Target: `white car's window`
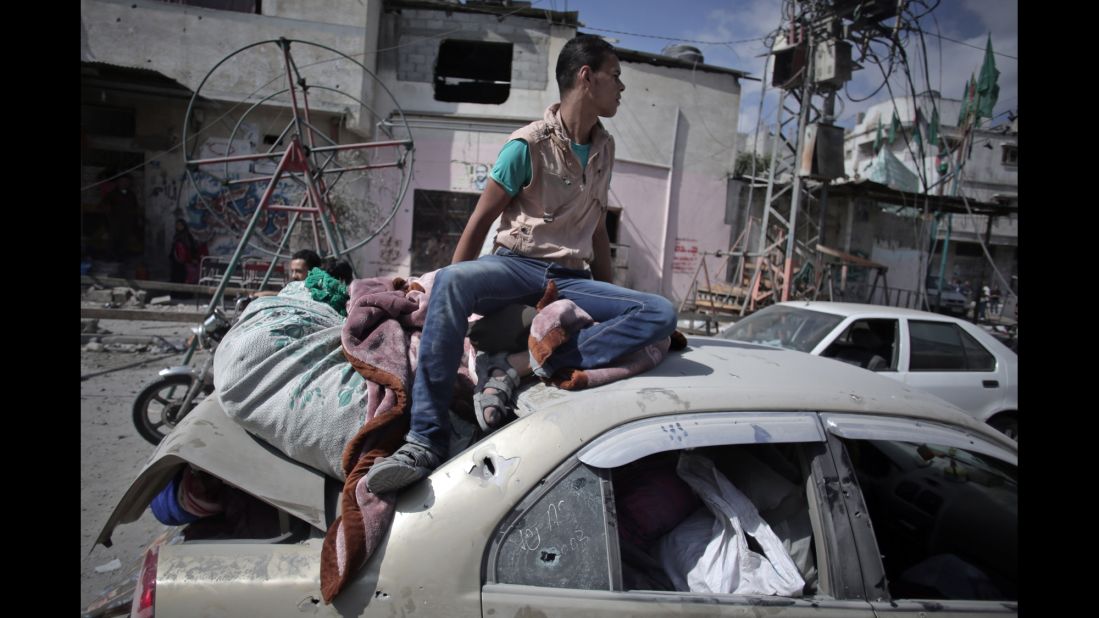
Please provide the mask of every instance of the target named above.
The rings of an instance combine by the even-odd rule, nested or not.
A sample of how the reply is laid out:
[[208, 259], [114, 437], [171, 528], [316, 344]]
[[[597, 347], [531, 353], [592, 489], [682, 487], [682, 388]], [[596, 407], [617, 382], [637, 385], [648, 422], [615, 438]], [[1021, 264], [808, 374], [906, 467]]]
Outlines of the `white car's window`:
[[843, 439], [868, 511], [892, 599], [979, 600], [1015, 600], [1017, 596], [1017, 481], [1016, 466], [977, 452], [949, 446], [919, 442]]
[[995, 369], [995, 358], [973, 338], [955, 324], [940, 322], [912, 320], [909, 322], [910, 338], [910, 371], [991, 371]]
[[822, 356], [843, 361], [874, 371], [896, 371], [899, 352], [899, 321], [895, 319], [861, 319], [854, 322], [822, 352]]
[[967, 368], [972, 371], [994, 371], [996, 368], [996, 358], [974, 338], [968, 333], [962, 331], [962, 339], [967, 359]]
[[770, 306], [740, 320], [720, 336], [726, 339], [763, 344], [806, 352], [810, 351], [828, 335], [844, 318], [840, 316], [822, 312], [787, 306]]

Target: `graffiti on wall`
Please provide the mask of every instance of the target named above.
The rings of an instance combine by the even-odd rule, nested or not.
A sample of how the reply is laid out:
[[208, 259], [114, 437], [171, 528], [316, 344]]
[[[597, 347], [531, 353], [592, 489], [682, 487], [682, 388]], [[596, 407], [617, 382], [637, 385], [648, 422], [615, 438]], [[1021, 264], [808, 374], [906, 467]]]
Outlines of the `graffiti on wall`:
[[[238, 162], [203, 166], [192, 172], [193, 182], [187, 181], [186, 197], [183, 215], [196, 238], [207, 243], [209, 252], [213, 255], [229, 254], [235, 249], [235, 237], [248, 226], [267, 186], [266, 181], [229, 185], [230, 181], [271, 175], [277, 163], [259, 162]], [[288, 212], [264, 209], [252, 234], [264, 244], [276, 247], [287, 231], [289, 220]], [[255, 153], [255, 142], [250, 140], [230, 140], [222, 138], [208, 138], [201, 146], [196, 158], [203, 159]], [[301, 201], [304, 191], [301, 185], [284, 179], [276, 185], [269, 203], [297, 205]]]
[[392, 235], [388, 235], [380, 239], [379, 246], [379, 261], [383, 264], [395, 264], [401, 261], [402, 245], [402, 240]]
[[[278, 158], [204, 165], [192, 171], [189, 177], [179, 166], [154, 160], [149, 163], [149, 178], [144, 184], [150, 220], [160, 220], [165, 232], [158, 242], [167, 242], [172, 237], [174, 220], [179, 217], [186, 221], [196, 239], [206, 245], [207, 255], [223, 256], [232, 254], [256, 211], [268, 184], [265, 179], [249, 183], [228, 184], [241, 179], [270, 177], [278, 166]], [[392, 210], [399, 184], [400, 170], [393, 169], [326, 175], [325, 180], [332, 191], [328, 194], [328, 204], [344, 240], [348, 245], [367, 236], [386, 222], [386, 215]], [[213, 137], [204, 139], [191, 157], [196, 160], [262, 152], [257, 145], [257, 132], [244, 125], [237, 138]], [[273, 252], [286, 236], [293, 212], [264, 209], [259, 216], [252, 237], [252, 243]], [[269, 204], [301, 205], [305, 192], [303, 183], [285, 178], [274, 187]], [[309, 215], [302, 213], [284, 253], [312, 244], [312, 224], [308, 222]], [[376, 162], [377, 153], [348, 153], [332, 166], [350, 167]], [[391, 241], [389, 249], [383, 252], [400, 258], [400, 241]], [[321, 241], [326, 237], [321, 227]]]
[[170, 213], [175, 209], [180, 189], [180, 178], [175, 176], [170, 177], [168, 173], [162, 166], [160, 160], [149, 161], [146, 179], [147, 193], [146, 198], [149, 211], [163, 213]]

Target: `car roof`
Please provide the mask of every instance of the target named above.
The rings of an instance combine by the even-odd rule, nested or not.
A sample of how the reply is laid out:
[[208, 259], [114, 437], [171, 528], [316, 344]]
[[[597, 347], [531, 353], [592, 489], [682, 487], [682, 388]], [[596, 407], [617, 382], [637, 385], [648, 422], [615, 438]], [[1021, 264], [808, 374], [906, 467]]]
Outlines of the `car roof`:
[[680, 412], [735, 411], [818, 411], [895, 416], [946, 423], [971, 429], [1000, 442], [998, 432], [952, 405], [930, 394], [866, 370], [839, 361], [790, 350], [736, 341], [692, 336], [686, 350], [670, 353], [660, 365], [640, 375], [601, 386], [577, 391], [567, 391], [539, 384], [524, 391], [518, 398], [517, 414], [522, 417], [550, 409], [567, 414], [587, 415], [595, 411], [607, 417], [606, 427], [644, 417]]
[[799, 308], [818, 311], [846, 317], [871, 314], [894, 317], [905, 317], [917, 319], [930, 319], [953, 322], [963, 322], [965, 321], [950, 316], [912, 309], [871, 304], [822, 301], [785, 301], [771, 306], [777, 306]]

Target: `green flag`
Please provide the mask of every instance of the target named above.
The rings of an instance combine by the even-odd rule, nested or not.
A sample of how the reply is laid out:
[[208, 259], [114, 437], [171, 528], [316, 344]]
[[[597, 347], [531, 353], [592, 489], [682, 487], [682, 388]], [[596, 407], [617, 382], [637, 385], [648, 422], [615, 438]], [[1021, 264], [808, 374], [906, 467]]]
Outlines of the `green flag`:
[[928, 142], [930, 145], [934, 145], [938, 143], [938, 135], [940, 122], [937, 107], [933, 109], [930, 127], [929, 126]]
[[896, 135], [900, 127], [900, 121], [896, 111], [896, 109], [894, 109], [890, 127], [888, 132], [888, 136], [887, 140], [890, 145], [892, 145], [896, 139]]
[[977, 117], [992, 118], [995, 105], [997, 101], [999, 92], [998, 77], [1000, 72], [996, 69], [990, 34], [988, 36], [984, 60], [980, 72], [976, 88], [977, 95], [976, 112]]
[[881, 120], [879, 115], [878, 119], [876, 135], [873, 148], [876, 154], [880, 149], [882, 144], [882, 129]]
[[961, 103], [958, 120], [956, 124], [959, 127], [964, 126], [966, 117], [968, 93], [969, 93], [970, 86], [968, 79], [964, 87], [961, 99]]

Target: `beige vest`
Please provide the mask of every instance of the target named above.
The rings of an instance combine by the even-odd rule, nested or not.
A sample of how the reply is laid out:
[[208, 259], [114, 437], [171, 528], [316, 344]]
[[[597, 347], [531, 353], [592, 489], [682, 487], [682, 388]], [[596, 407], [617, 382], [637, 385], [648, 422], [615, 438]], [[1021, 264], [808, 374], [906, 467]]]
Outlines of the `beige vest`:
[[598, 121], [593, 130], [587, 168], [581, 169], [560, 119], [558, 103], [546, 109], [544, 118], [514, 132], [509, 139], [524, 139], [529, 146], [532, 171], [531, 181], [509, 203], [503, 211], [495, 242], [521, 255], [553, 262], [572, 269], [584, 270], [593, 258], [592, 237], [600, 219], [606, 215], [607, 196], [615, 152], [613, 139]]

